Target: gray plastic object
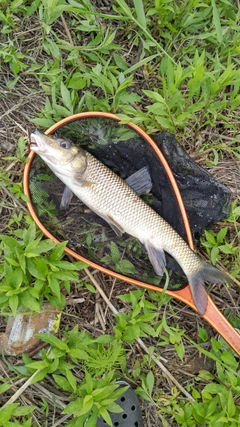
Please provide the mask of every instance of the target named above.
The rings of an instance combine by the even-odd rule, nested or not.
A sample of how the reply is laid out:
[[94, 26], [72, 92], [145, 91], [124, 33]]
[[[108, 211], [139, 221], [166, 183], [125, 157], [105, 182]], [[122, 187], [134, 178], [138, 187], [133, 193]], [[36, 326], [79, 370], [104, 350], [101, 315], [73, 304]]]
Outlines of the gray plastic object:
[[[143, 423], [141, 411], [139, 402], [137, 396], [130, 385], [126, 392], [125, 392], [115, 401], [124, 411], [120, 413], [110, 413], [112, 421], [114, 427], [143, 427]], [[104, 419], [100, 417], [97, 422], [96, 427], [108, 427], [108, 425]], [[129, 385], [126, 381], [116, 381], [120, 388]]]

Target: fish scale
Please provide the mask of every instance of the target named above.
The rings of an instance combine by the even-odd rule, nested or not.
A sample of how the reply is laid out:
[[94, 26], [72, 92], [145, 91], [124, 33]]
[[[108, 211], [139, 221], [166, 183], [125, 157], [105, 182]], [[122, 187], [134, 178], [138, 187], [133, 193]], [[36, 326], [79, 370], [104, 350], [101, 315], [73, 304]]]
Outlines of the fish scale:
[[205, 281], [221, 283], [227, 283], [231, 282], [228, 275], [209, 264], [204, 262], [200, 258], [171, 226], [137, 195], [130, 186], [106, 166], [85, 150], [74, 145], [70, 141], [48, 136], [37, 131], [31, 135], [31, 149], [41, 156], [55, 174], [83, 203], [108, 222], [118, 235], [125, 232], [139, 239], [145, 246], [150, 260], [157, 274], [162, 275], [166, 264], [164, 250], [174, 257], [181, 267], [188, 279], [195, 305], [199, 313], [203, 315], [206, 311], [208, 303], [208, 295], [205, 289]]

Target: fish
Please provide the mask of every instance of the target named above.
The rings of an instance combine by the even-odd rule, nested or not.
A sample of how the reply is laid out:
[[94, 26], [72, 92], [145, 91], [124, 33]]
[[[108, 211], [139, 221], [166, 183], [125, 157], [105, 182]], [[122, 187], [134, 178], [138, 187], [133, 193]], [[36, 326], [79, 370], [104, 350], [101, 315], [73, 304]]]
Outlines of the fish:
[[90, 153], [82, 148], [77, 146], [67, 139], [44, 134], [36, 130], [30, 137], [30, 149], [41, 157], [53, 172], [66, 186], [70, 194], [74, 194], [87, 206], [109, 224], [119, 237], [124, 233], [126, 233], [138, 239], [145, 247], [151, 263], [157, 275], [162, 276], [166, 265], [165, 252], [171, 255], [178, 262], [187, 278], [196, 308], [200, 315], [204, 315], [208, 305], [208, 294], [205, 287], [205, 282], [222, 283], [231, 283], [229, 275], [201, 259], [197, 253], [193, 251], [181, 236], [176, 232], [172, 226], [157, 213], [132, 189], [130, 185]]

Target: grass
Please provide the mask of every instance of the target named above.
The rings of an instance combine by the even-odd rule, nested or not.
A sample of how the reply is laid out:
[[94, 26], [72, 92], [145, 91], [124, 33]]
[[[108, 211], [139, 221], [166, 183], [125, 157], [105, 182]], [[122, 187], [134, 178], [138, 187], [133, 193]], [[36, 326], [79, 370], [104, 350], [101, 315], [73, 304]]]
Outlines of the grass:
[[[164, 130], [171, 131], [195, 160], [208, 167], [213, 175], [232, 189], [233, 203], [229, 218], [204, 233], [201, 250], [214, 263], [219, 262], [239, 280], [240, 263], [239, 254], [239, 160], [240, 84], [239, 55], [240, 35], [238, 2], [207, 0], [162, 1], [120, 0], [96, 2], [89, 0], [38, 0], [34, 2], [24, 0], [2, 1], [0, 11], [0, 116], [2, 124], [0, 154], [0, 210], [1, 214], [0, 273], [1, 280], [0, 295], [0, 329], [4, 333], [7, 319], [15, 314], [19, 306], [34, 313], [41, 311], [41, 302], [47, 300], [64, 311], [59, 335], [42, 334], [41, 339], [52, 346], [37, 360], [25, 355], [17, 358], [1, 355], [0, 391], [1, 395], [0, 426], [9, 427], [46, 425], [95, 426], [100, 413], [111, 426], [108, 411], [119, 411], [115, 401], [118, 396], [115, 381], [120, 376], [129, 381], [140, 395], [145, 423], [160, 426], [238, 426], [240, 422], [239, 400], [240, 388], [237, 356], [215, 334], [211, 328], [188, 308], [164, 295], [134, 288], [96, 272], [91, 273], [78, 263], [70, 262], [63, 254], [64, 243], [58, 247], [45, 240], [33, 224], [27, 212], [21, 183], [23, 166], [27, 157], [26, 143], [29, 131], [37, 127], [45, 129], [58, 120], [73, 113], [90, 110], [115, 112], [124, 120], [140, 124], [148, 133]], [[240, 328], [237, 287], [215, 287], [211, 291], [218, 306], [236, 327]], [[124, 268], [113, 244], [111, 248], [114, 262], [120, 269]], [[78, 304], [79, 297], [85, 298], [84, 304]]]

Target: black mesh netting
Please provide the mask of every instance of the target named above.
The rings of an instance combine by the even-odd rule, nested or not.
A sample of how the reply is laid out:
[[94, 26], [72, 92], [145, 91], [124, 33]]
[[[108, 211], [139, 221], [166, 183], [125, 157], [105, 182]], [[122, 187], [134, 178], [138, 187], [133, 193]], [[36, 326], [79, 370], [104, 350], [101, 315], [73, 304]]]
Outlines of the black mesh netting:
[[[64, 185], [53, 174], [40, 157], [35, 155], [30, 169], [29, 180], [29, 186], [32, 203], [38, 217], [47, 230], [61, 241], [67, 239], [69, 248], [86, 258], [108, 268], [139, 280], [159, 286], [163, 286], [166, 278], [157, 276], [152, 267], [144, 247], [139, 241], [129, 235], [125, 235], [121, 238], [117, 237], [108, 224], [90, 210], [74, 196], [68, 209], [64, 211], [60, 210], [60, 206]], [[152, 189], [150, 193], [142, 196], [146, 202], [177, 230], [180, 235], [186, 240], [184, 225], [176, 198], [170, 182], [164, 169], [155, 152], [144, 138], [127, 125], [123, 125], [112, 119], [100, 117], [92, 117], [78, 119], [64, 125], [58, 129], [56, 136], [66, 137], [84, 148], [105, 164], [124, 179], [147, 165], [152, 181]], [[229, 212], [231, 193], [225, 186], [219, 183], [206, 171], [195, 163], [181, 147], [172, 135], [166, 132], [160, 132], [151, 136], [165, 156], [177, 181], [186, 208], [195, 243], [204, 229], [227, 216]], [[170, 277], [169, 289], [178, 289], [186, 284], [186, 279], [181, 269], [172, 257], [166, 254], [167, 266]]]

